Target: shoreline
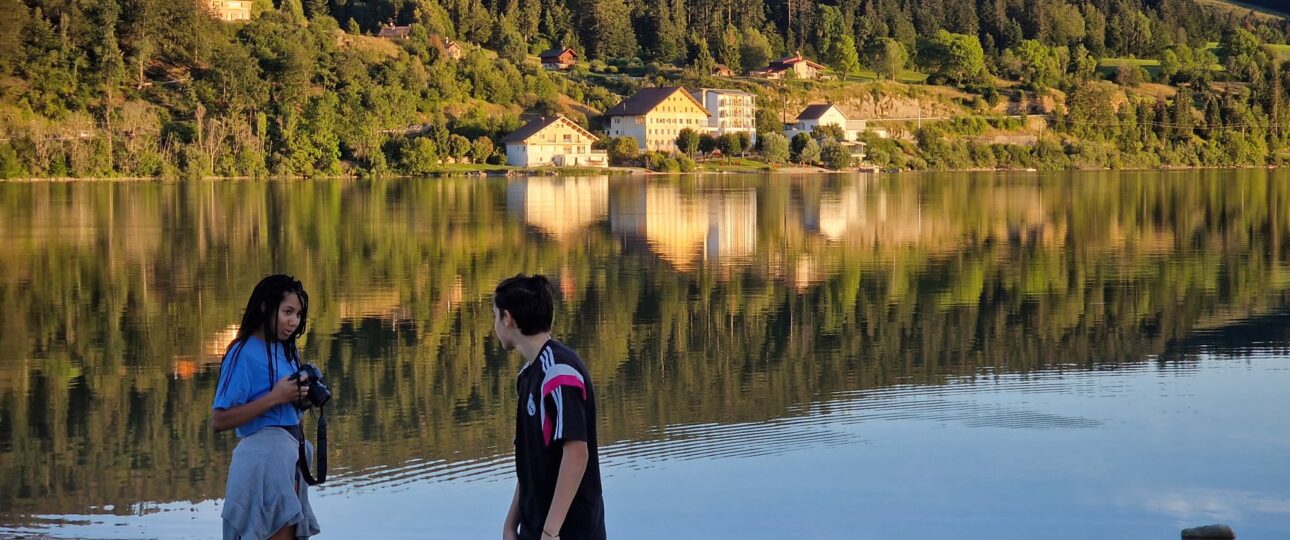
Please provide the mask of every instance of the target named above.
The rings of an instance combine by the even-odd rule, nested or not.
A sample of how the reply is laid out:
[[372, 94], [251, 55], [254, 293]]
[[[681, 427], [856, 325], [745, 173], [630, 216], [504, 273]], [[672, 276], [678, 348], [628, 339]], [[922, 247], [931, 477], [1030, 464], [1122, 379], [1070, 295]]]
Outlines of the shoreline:
[[[651, 171], [645, 168], [629, 167], [549, 169], [483, 169], [476, 171], [446, 171], [420, 175], [390, 174], [366, 179], [412, 179], [454, 177], [500, 178], [534, 176], [656, 176], [754, 174], [863, 174], [882, 175], [948, 173], [1014, 173], [1125, 172], [1163, 172], [1266, 169], [1275, 170], [1282, 168], [1276, 165], [1258, 166], [1168, 167], [1146, 168], [1099, 168], [1046, 170], [1030, 168], [986, 168], [915, 170], [882, 170], [876, 167], [847, 170], [832, 170], [818, 167], [800, 166], [787, 166], [764, 170], [751, 170], [741, 169], [680, 172]], [[343, 175], [291, 176], [204, 176], [199, 179], [188, 179], [176, 176], [138, 177], [39, 177], [0, 179], [0, 183], [144, 182], [175, 183], [193, 181], [217, 181], [300, 180], [352, 180], [365, 179], [361, 175]]]

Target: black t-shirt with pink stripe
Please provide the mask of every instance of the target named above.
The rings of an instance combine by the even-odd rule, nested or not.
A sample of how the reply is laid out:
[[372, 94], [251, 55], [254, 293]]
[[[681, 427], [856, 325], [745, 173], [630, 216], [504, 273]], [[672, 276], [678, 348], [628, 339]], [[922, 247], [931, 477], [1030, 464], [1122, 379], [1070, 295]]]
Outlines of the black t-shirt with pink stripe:
[[596, 433], [596, 408], [592, 382], [584, 364], [574, 351], [553, 339], [547, 341], [537, 358], [521, 371], [517, 379], [518, 402], [515, 433], [516, 465], [520, 496], [520, 539], [539, 539], [553, 498], [565, 441], [586, 441], [589, 452], [588, 463], [561, 530], [557, 531], [562, 540], [603, 540], [606, 536]]

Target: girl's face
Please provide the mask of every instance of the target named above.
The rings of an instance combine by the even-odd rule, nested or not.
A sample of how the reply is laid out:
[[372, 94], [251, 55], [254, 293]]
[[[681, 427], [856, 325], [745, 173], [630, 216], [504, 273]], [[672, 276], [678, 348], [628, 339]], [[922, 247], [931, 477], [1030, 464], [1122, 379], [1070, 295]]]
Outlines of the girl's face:
[[302, 306], [297, 294], [293, 293], [286, 293], [282, 301], [279, 305], [276, 317], [277, 341], [287, 341], [295, 331], [301, 322], [301, 314]]

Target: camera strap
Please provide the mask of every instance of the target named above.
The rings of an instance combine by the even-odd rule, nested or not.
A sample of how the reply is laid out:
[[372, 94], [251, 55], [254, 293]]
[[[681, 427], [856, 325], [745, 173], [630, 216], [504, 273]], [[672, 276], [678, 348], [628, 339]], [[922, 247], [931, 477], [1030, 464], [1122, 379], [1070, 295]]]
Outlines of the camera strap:
[[326, 481], [327, 461], [327, 427], [326, 410], [325, 406], [319, 408], [319, 417], [317, 425], [317, 444], [315, 450], [317, 473], [316, 477], [310, 473], [305, 446], [305, 440], [302, 436], [299, 442], [298, 466], [307, 484], [313, 487]]

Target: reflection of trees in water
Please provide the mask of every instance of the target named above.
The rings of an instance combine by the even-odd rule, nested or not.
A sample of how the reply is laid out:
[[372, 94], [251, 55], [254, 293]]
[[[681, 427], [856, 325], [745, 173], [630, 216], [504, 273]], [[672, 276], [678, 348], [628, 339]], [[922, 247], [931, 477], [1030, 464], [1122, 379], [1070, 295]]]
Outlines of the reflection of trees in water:
[[1290, 185], [1264, 171], [1209, 173], [1029, 177], [731, 178], [644, 181], [620, 179], [494, 181], [8, 185], [0, 191], [0, 306], [0, 478], [0, 507], [51, 512], [82, 510], [85, 505], [219, 496], [233, 439], [212, 434], [207, 420], [220, 351], [253, 283], [263, 274], [286, 269], [304, 280], [313, 297], [305, 355], [324, 368], [336, 392], [332, 463], [352, 471], [416, 458], [462, 460], [509, 451], [514, 361], [493, 346], [488, 294], [498, 279], [524, 269], [556, 275], [564, 297], [558, 332], [586, 356], [599, 387], [605, 441], [664, 437], [668, 425], [702, 422], [750, 422], [788, 415], [832, 392], [912, 382], [932, 384], [984, 368], [1025, 372], [1055, 364], [1139, 361], [1199, 326], [1212, 326], [1280, 306], [1288, 283], [1280, 237], [1290, 231], [1282, 206]]

